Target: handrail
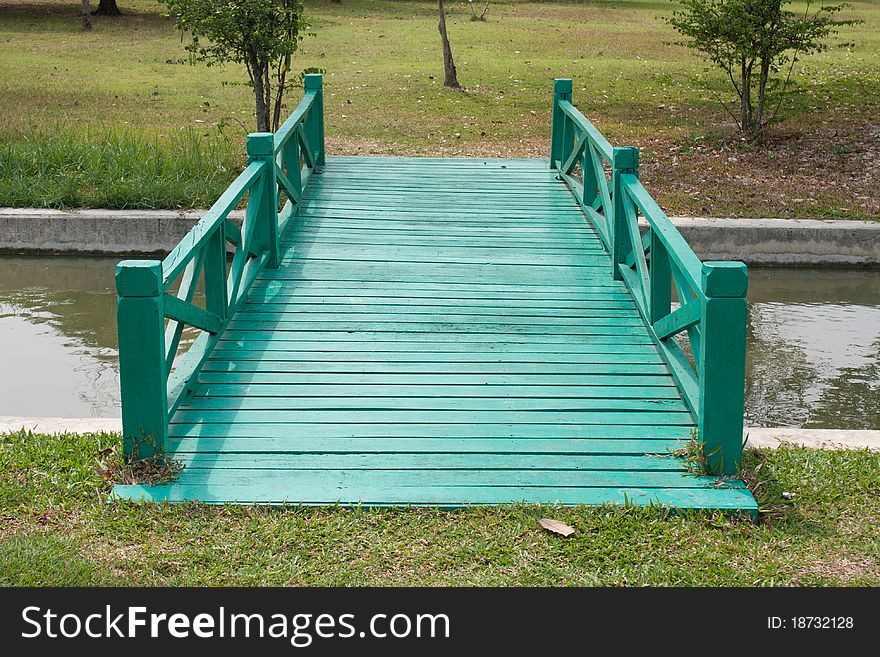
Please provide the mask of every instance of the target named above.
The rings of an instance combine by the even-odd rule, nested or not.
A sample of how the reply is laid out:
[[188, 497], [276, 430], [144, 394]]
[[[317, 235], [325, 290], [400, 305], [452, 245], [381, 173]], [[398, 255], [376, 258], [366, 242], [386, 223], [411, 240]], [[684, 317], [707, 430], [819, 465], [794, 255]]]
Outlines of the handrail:
[[611, 144], [607, 140], [583, 114], [572, 105], [570, 101], [561, 100], [558, 107], [583, 130], [587, 133], [588, 137], [593, 145], [600, 153], [606, 161], [610, 163], [613, 157], [613, 150]]
[[[568, 186], [611, 257], [613, 277], [624, 282], [695, 420], [710, 470], [717, 475], [735, 475], [742, 463], [747, 269], [742, 262], [702, 262], [638, 179], [638, 149], [612, 147], [589, 120], [571, 105], [572, 80], [556, 79], [554, 89], [550, 166]], [[638, 221], [640, 214], [648, 224], [643, 235]], [[680, 305], [673, 310], [672, 297], [673, 289]]]
[[[304, 98], [277, 133], [255, 133], [247, 136], [248, 165], [164, 260], [129, 260], [118, 263], [116, 273], [118, 330], [124, 454], [130, 460], [162, 456], [166, 447], [169, 419], [192, 391], [203, 364], [239, 307], [243, 304], [254, 281], [264, 268], [277, 268], [280, 257], [279, 238], [298, 211], [304, 189], [313, 173], [320, 173], [325, 163], [322, 75], [306, 74]], [[185, 352], [178, 353], [185, 325], [201, 332]], [[247, 196], [245, 219], [240, 227], [229, 219], [230, 212]], [[204, 286], [204, 305], [198, 305], [193, 301], [200, 280]], [[279, 212], [282, 193], [285, 203]]]

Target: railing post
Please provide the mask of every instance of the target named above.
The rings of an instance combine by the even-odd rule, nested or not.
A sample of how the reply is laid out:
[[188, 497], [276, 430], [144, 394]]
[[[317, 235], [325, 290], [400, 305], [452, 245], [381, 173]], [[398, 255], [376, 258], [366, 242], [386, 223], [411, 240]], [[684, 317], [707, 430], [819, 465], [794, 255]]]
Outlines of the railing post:
[[701, 287], [705, 297], [701, 318], [699, 377], [700, 385], [698, 424], [699, 438], [703, 443], [710, 470], [715, 475], [737, 475], [741, 465], [744, 403], [744, 381], [747, 313], [746, 298], [748, 275], [746, 266], [740, 262], [705, 262], [702, 267]]
[[625, 207], [625, 193], [622, 186], [622, 174], [638, 174], [639, 150], [634, 147], [615, 147], [613, 151], [612, 174], [612, 215], [611, 220], [607, 221], [610, 233], [612, 269], [613, 278], [620, 281], [622, 277], [619, 267], [620, 263], [625, 263], [628, 253], [624, 247], [628, 242], [627, 217]]
[[205, 309], [216, 315], [222, 320], [226, 319], [228, 309], [227, 288], [227, 258], [225, 232], [225, 227], [222, 223], [211, 236], [206, 247], [204, 268]]
[[247, 138], [248, 163], [263, 161], [265, 165], [259, 184], [263, 185], [262, 196], [258, 213], [258, 222], [254, 229], [254, 246], [261, 250], [269, 250], [269, 258], [266, 266], [270, 268], [277, 268], [279, 263], [278, 215], [277, 185], [275, 168], [274, 137], [273, 133], [251, 133]]
[[554, 96], [553, 100], [551, 134], [550, 169], [557, 169], [556, 162], [562, 159], [562, 155], [564, 148], [565, 116], [559, 106], [559, 101], [564, 100], [571, 102], [572, 98], [572, 79], [558, 78], [554, 80]]
[[312, 133], [310, 136], [317, 147], [312, 147], [316, 158], [316, 172], [320, 173], [323, 169], [325, 165], [325, 151], [324, 118], [323, 99], [322, 78], [322, 74], [306, 74], [304, 77], [304, 87], [306, 91], [312, 90], [316, 91], [316, 96], [310, 112], [309, 120], [312, 127]]
[[669, 314], [671, 310], [672, 273], [668, 253], [664, 244], [655, 231], [650, 229], [649, 276], [650, 281], [649, 302], [650, 320], [652, 324]]
[[168, 431], [167, 375], [165, 368], [165, 321], [163, 305], [164, 286], [161, 262], [152, 260], [128, 260], [118, 264], [116, 270], [118, 337], [124, 456], [128, 461], [159, 456], [164, 453]]

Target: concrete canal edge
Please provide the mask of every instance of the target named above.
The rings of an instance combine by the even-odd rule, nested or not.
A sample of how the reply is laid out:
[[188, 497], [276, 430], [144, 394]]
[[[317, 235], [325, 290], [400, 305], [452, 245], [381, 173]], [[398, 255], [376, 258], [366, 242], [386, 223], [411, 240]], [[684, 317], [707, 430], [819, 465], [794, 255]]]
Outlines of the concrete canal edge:
[[[750, 265], [769, 266], [880, 266], [880, 222], [844, 220], [745, 219], [679, 217], [671, 219], [701, 259], [741, 260]], [[133, 210], [67, 210], [0, 208], [0, 253], [45, 254], [83, 254], [125, 256], [161, 255], [177, 244], [198, 220], [203, 211]], [[241, 222], [242, 212], [231, 214], [233, 221]]]
[[[762, 428], [748, 427], [743, 431], [747, 437], [746, 447], [775, 449], [784, 444], [798, 445], [818, 449], [867, 449], [880, 451], [880, 430], [839, 430], [784, 428]], [[17, 432], [21, 430], [50, 435], [69, 433], [78, 433], [121, 432], [121, 418], [76, 418], [0, 416], [0, 435]]]

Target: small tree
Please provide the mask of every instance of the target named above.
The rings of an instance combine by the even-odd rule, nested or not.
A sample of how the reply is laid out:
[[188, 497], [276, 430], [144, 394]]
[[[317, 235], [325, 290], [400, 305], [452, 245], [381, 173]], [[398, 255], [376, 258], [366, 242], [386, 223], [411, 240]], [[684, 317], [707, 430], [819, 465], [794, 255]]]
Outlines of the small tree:
[[452, 51], [447, 32], [446, 25], [444, 4], [443, 0], [438, 0], [438, 8], [439, 18], [438, 29], [440, 33], [444, 64], [444, 85], [451, 88], [460, 89], [461, 85], [458, 81], [456, 68], [454, 63]]
[[474, 0], [468, 0], [469, 5], [471, 13], [471, 21], [484, 21], [489, 8], [490, 0], [486, 0], [481, 11], [478, 14], [475, 4]]
[[92, 31], [92, 26], [90, 10], [90, 0], [81, 0], [82, 26], [82, 31]]
[[799, 56], [827, 49], [826, 38], [838, 32], [839, 26], [857, 23], [851, 20], [836, 20], [835, 15], [846, 5], [822, 6], [810, 13], [810, 2], [802, 16], [783, 9], [792, 0], [677, 0], [684, 7], [665, 20], [687, 39], [679, 43], [701, 52], [726, 73], [739, 98], [739, 112], [734, 111], [722, 101], [722, 105], [734, 119], [742, 133], [751, 138], [759, 135], [767, 122], [765, 112], [768, 82], [787, 63], [791, 64], [782, 91], [787, 87], [793, 65]]
[[204, 62], [209, 66], [231, 62], [245, 64], [249, 77], [248, 85], [254, 90], [257, 130], [262, 131], [275, 131], [280, 125], [282, 102], [286, 90], [299, 83], [301, 76], [290, 76], [291, 59], [303, 38], [308, 25], [303, 15], [302, 0], [162, 0], [177, 17], [177, 28], [190, 34], [191, 40], [186, 48], [196, 60]]

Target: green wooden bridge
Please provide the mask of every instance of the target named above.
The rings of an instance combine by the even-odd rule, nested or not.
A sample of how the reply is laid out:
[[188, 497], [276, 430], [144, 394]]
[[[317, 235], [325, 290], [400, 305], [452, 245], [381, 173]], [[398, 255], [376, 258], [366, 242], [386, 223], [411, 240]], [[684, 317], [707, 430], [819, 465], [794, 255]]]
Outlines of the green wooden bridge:
[[[125, 454], [129, 460], [168, 455], [186, 466], [178, 480], [164, 485], [119, 485], [114, 496], [139, 500], [370, 506], [417, 505], [448, 507], [514, 502], [655, 504], [756, 513], [756, 501], [735, 475], [741, 462], [747, 271], [741, 262], [701, 262], [639, 181], [637, 148], [614, 148], [572, 104], [570, 79], [555, 80], [549, 159], [334, 157], [325, 155], [321, 76], [308, 75], [303, 100], [278, 132], [248, 136], [249, 165], [165, 260], [122, 261], [117, 268], [119, 349]], [[694, 443], [696, 435], [711, 474], [697, 477], [672, 451]], [[230, 211], [246, 202], [243, 225], [229, 221]]]

